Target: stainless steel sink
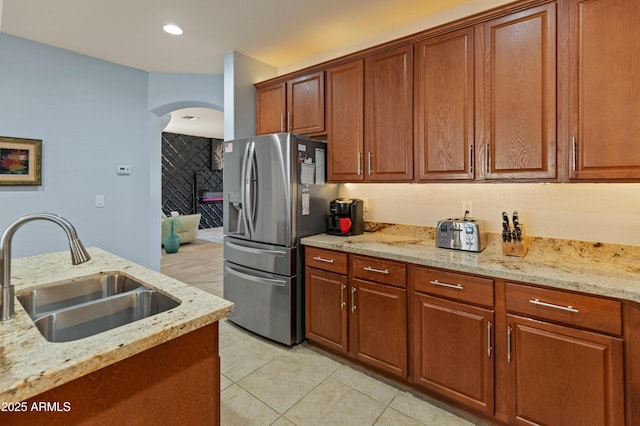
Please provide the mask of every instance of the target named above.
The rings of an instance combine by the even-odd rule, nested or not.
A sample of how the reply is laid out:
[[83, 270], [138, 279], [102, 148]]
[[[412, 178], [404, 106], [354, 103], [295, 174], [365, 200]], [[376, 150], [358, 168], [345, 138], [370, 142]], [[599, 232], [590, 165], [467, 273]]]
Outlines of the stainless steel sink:
[[18, 299], [28, 312], [41, 334], [50, 342], [67, 342], [90, 336], [161, 313], [179, 306], [181, 302], [169, 296], [147, 287], [123, 275], [110, 274], [74, 282], [35, 289], [18, 295]]
[[16, 297], [32, 318], [40, 314], [91, 301], [139, 288], [142, 284], [125, 275], [116, 273], [97, 275], [81, 279], [73, 282], [40, 287], [20, 294]]

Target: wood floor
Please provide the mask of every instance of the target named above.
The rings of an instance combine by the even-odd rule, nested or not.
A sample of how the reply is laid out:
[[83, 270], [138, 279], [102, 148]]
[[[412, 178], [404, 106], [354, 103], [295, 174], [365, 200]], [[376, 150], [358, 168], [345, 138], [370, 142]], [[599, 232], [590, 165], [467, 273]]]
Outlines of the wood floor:
[[223, 245], [198, 240], [194, 242], [182, 245], [177, 253], [171, 254], [162, 251], [161, 266], [161, 273], [221, 297], [223, 296]]

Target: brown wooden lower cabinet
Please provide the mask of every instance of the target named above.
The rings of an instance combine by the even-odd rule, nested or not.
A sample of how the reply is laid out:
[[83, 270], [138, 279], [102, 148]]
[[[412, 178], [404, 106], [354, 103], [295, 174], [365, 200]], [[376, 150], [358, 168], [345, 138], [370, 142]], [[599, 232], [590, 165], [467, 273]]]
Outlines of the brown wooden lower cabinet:
[[355, 279], [348, 286], [346, 276], [312, 268], [306, 268], [305, 299], [306, 336], [309, 341], [332, 351], [342, 354], [406, 380], [407, 376], [407, 325], [406, 290], [380, 284]]
[[433, 297], [415, 292], [413, 307], [413, 380], [415, 384], [453, 399], [489, 416], [493, 416], [494, 398], [493, 316], [493, 311], [486, 309]]
[[567, 426], [572, 425], [625, 425], [624, 411], [623, 339], [512, 315], [507, 315], [508, 326], [509, 376], [510, 393], [514, 396], [512, 403], [512, 423], [525, 425], [538, 424]]
[[349, 331], [349, 353], [353, 358], [399, 377], [406, 379], [408, 362], [407, 355], [407, 301], [406, 290], [399, 288], [358, 279], [352, 279], [350, 284]]
[[305, 326], [307, 339], [313, 341], [339, 353], [347, 354], [347, 312], [346, 308], [347, 288], [347, 277], [336, 273], [307, 267], [305, 275]]
[[[313, 266], [341, 273], [307, 267], [306, 298], [307, 338], [313, 343], [369, 366], [421, 391], [442, 399], [491, 421], [520, 425], [624, 425], [637, 425], [638, 411], [632, 404], [640, 399], [634, 390], [640, 389], [639, 345], [640, 304], [629, 302], [622, 303], [618, 300], [573, 292], [499, 280], [394, 261], [348, 254], [348, 267], [344, 253], [325, 251], [322, 258], [333, 259], [332, 264], [319, 262]], [[403, 279], [405, 268], [408, 272], [408, 283]]]

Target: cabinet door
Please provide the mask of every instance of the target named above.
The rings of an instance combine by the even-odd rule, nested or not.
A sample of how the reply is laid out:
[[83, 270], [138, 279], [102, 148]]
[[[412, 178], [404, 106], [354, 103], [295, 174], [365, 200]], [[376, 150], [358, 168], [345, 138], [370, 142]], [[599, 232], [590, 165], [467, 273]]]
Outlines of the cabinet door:
[[512, 400], [512, 420], [514, 424], [577, 425], [623, 425], [624, 419], [623, 341], [617, 338], [508, 314], [508, 371]]
[[349, 344], [349, 353], [353, 358], [405, 379], [407, 378], [407, 321], [406, 290], [352, 278], [350, 287]]
[[477, 152], [483, 163], [478, 172], [478, 177], [486, 179], [550, 179], [556, 176], [556, 3], [544, 5], [494, 20], [477, 27], [476, 38], [478, 52], [477, 79], [477, 115], [479, 132]]
[[572, 139], [570, 161], [570, 177], [590, 179], [640, 179], [640, 119], [640, 44], [637, 40], [640, 36], [640, 2], [625, 0], [596, 0], [584, 1], [572, 0], [571, 9], [570, 52], [570, 80], [571, 84], [570, 115], [572, 122]]
[[315, 73], [300, 77], [287, 82], [287, 99], [288, 131], [295, 133], [305, 134], [318, 133], [324, 132], [325, 127], [324, 84], [324, 71], [320, 71]]
[[320, 344], [329, 349], [345, 354], [347, 350], [347, 311], [346, 307], [347, 295], [347, 280], [345, 276], [312, 268], [306, 268], [305, 279], [305, 326], [306, 336], [309, 340]]
[[365, 58], [365, 138], [367, 181], [408, 181], [413, 179], [413, 99], [413, 53], [412, 46], [407, 46]]
[[474, 125], [473, 83], [474, 73], [473, 54], [474, 50], [473, 29], [469, 28], [427, 40], [415, 46], [415, 152], [416, 158], [415, 165], [416, 175], [419, 180], [459, 179], [466, 180], [474, 179], [473, 169], [474, 155], [473, 151]]
[[257, 127], [256, 131], [258, 135], [265, 134], [277, 133], [286, 131], [285, 123], [286, 117], [286, 87], [284, 82], [276, 85], [259, 89], [257, 91]]
[[494, 383], [493, 329], [493, 311], [433, 297], [415, 292], [413, 311], [413, 380], [416, 385], [432, 390], [464, 404], [488, 415], [493, 415], [494, 403], [493, 391]]
[[362, 59], [332, 68], [327, 71], [327, 83], [326, 92], [327, 112], [326, 116], [328, 143], [328, 180], [334, 182], [352, 182], [364, 180], [363, 165], [364, 139], [364, 68]]

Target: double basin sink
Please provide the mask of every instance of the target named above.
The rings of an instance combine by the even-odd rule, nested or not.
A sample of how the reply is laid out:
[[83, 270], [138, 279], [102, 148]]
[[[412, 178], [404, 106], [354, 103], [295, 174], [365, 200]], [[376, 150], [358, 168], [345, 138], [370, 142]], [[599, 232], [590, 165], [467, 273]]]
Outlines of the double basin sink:
[[72, 282], [35, 288], [18, 294], [17, 298], [29, 315], [44, 338], [51, 342], [67, 342], [90, 336], [164, 312], [179, 306], [181, 302], [172, 297], [146, 286], [129, 276], [119, 273], [109, 273], [89, 277]]

